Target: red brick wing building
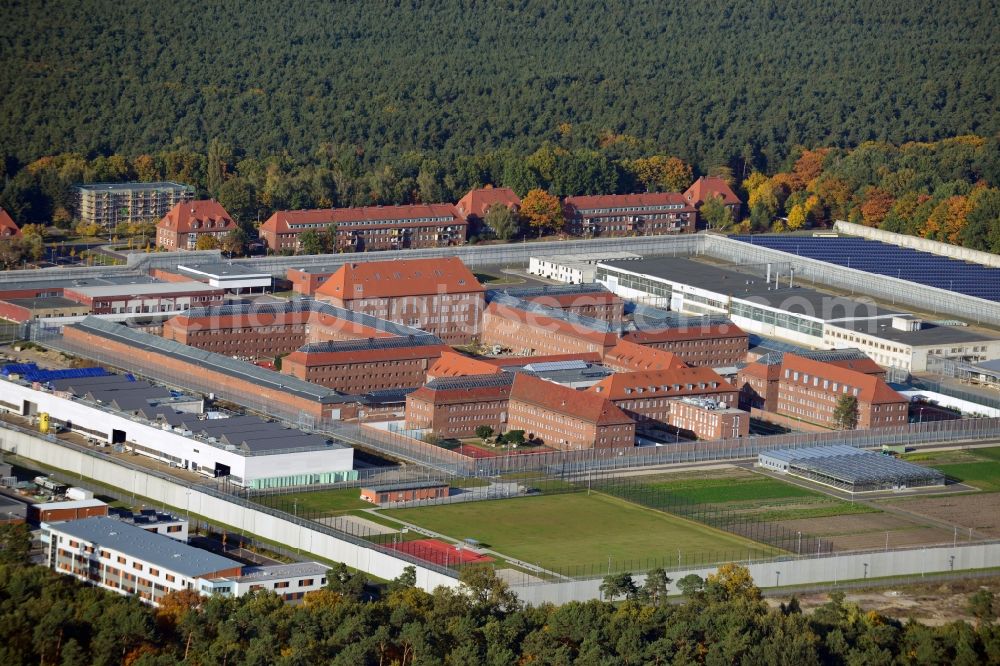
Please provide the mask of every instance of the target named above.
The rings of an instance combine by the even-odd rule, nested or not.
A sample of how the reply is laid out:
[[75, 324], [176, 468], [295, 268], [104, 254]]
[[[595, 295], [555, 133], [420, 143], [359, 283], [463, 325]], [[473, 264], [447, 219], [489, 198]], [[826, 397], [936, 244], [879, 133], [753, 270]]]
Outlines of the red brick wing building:
[[301, 250], [300, 235], [306, 232], [334, 232], [335, 252], [349, 252], [444, 247], [465, 244], [468, 223], [452, 204], [417, 204], [401, 206], [381, 206], [354, 208], [278, 211], [262, 224], [259, 230], [260, 237], [272, 252], [297, 252]]
[[480, 426], [490, 426], [497, 434], [507, 430], [508, 402], [515, 374], [502, 372], [500, 374], [471, 376], [435, 379], [408, 395], [406, 399], [406, 427], [412, 429], [428, 429], [440, 437], [453, 438], [468, 438], [476, 436], [476, 429]]
[[195, 250], [200, 237], [210, 237], [219, 242], [237, 228], [235, 221], [220, 203], [214, 200], [199, 200], [176, 203], [157, 225], [156, 242], [158, 246], [171, 251], [180, 250]]
[[514, 380], [509, 398], [508, 430], [522, 430], [528, 435], [532, 434], [548, 447], [563, 450], [578, 450], [596, 448], [618, 448], [635, 446], [635, 424], [632, 419], [610, 401], [595, 393], [578, 391], [524, 374], [518, 374]]
[[424, 330], [451, 344], [463, 344], [478, 339], [486, 292], [472, 272], [456, 257], [345, 264], [316, 291], [317, 298], [333, 305]]
[[679, 356], [671, 352], [639, 344], [623, 339], [606, 353], [603, 360], [604, 365], [617, 372], [668, 370], [689, 367]]
[[699, 209], [710, 196], [719, 197], [734, 221], [738, 221], [742, 206], [742, 202], [722, 178], [702, 176], [687, 189], [683, 195], [684, 200], [691, 206]]
[[610, 400], [636, 421], [639, 430], [655, 427], [669, 423], [668, 418], [674, 404], [681, 398], [709, 398], [731, 407], [737, 404], [738, 390], [709, 368], [695, 367], [664, 370], [616, 373], [587, 390]]
[[482, 341], [485, 345], [495, 345], [523, 356], [557, 355], [595, 353], [602, 355], [617, 343], [617, 335], [607, 329], [603, 331], [580, 323], [574, 323], [571, 318], [561, 317], [559, 311], [548, 308], [532, 309], [523, 307], [524, 302], [519, 299], [496, 299], [487, 306], [483, 316]]
[[777, 406], [776, 410], [778, 414], [828, 427], [836, 427], [834, 413], [838, 400], [843, 396], [852, 396], [857, 400], [858, 410], [857, 429], [865, 429], [907, 424], [909, 400], [895, 391], [879, 377], [791, 354], [784, 353], [778, 385]]
[[727, 367], [736, 365], [745, 359], [749, 343], [749, 335], [733, 324], [712, 323], [703, 326], [651, 328], [624, 331], [621, 339], [638, 344], [672, 352], [690, 366]]
[[7, 239], [20, 238], [22, 234], [19, 228], [7, 211], [0, 207], [0, 239]]
[[655, 235], [690, 233], [695, 232], [696, 208], [679, 193], [646, 193], [638, 194], [577, 196], [564, 199], [564, 212], [569, 233], [582, 236], [607, 237]]
[[431, 335], [421, 339], [396, 338], [310, 343], [287, 355], [282, 362], [282, 372], [308, 382], [349, 394], [364, 394], [381, 390], [418, 387], [423, 384], [428, 369], [449, 348]]

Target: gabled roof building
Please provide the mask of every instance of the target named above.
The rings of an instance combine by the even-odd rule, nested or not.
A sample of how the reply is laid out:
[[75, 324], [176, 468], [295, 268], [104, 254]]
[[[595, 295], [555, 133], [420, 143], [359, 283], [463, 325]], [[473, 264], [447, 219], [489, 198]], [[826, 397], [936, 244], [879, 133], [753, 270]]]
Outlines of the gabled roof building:
[[198, 200], [177, 203], [157, 224], [156, 244], [167, 250], [196, 250], [199, 237], [210, 237], [219, 241], [236, 229], [237, 225], [231, 216], [220, 203], [214, 200]]

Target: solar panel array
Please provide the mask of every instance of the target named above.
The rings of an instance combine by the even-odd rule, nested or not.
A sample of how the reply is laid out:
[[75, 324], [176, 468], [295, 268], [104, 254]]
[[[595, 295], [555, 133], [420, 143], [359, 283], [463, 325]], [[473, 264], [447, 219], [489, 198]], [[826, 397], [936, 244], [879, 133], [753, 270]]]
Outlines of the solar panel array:
[[965, 262], [912, 249], [860, 238], [846, 237], [824, 238], [793, 236], [759, 235], [730, 237], [736, 240], [875, 274], [893, 277], [1000, 303], [1000, 269]]
[[427, 383], [427, 388], [438, 390], [459, 389], [470, 389], [508, 386], [512, 384], [514, 379], [514, 374], [505, 372], [503, 373], [488, 375], [472, 375], [457, 377], [447, 377], [437, 378]]

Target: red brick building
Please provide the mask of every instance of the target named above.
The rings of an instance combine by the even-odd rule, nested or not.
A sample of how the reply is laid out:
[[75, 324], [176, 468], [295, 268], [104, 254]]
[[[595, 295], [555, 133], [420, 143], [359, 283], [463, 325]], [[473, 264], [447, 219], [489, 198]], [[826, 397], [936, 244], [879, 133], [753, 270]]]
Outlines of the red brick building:
[[492, 205], [501, 205], [506, 207], [516, 214], [520, 208], [521, 200], [514, 191], [508, 188], [487, 187], [471, 190], [457, 202], [456, 207], [459, 214], [466, 219], [473, 229], [483, 229], [488, 228], [485, 224], [486, 213]]
[[485, 425], [500, 433], [507, 429], [508, 402], [515, 374], [502, 372], [498, 374], [435, 379], [407, 395], [405, 424], [408, 429], [428, 429], [440, 437], [453, 438], [473, 438], [477, 427]]
[[671, 404], [671, 409], [668, 416], [668, 424], [680, 434], [686, 437], [693, 437], [700, 440], [713, 440], [742, 437], [749, 435], [750, 413], [728, 406], [724, 407], [717, 401], [684, 398]]
[[456, 256], [437, 259], [419, 259], [345, 264], [317, 290], [316, 297], [333, 305], [424, 330], [451, 344], [464, 344], [478, 339], [486, 292], [472, 272]]
[[494, 299], [486, 308], [482, 321], [482, 344], [489, 346], [497, 346], [522, 356], [555, 355], [594, 353], [601, 355], [618, 343], [618, 336], [607, 327], [602, 330], [593, 326], [604, 323], [596, 320], [580, 322], [555, 309], [542, 307], [532, 307], [519, 299], [507, 297]]
[[508, 295], [519, 299], [581, 316], [595, 319], [612, 324], [620, 324], [624, 315], [624, 300], [599, 284], [581, 284], [579, 285], [566, 285], [517, 288], [502, 290]]
[[379, 390], [417, 387], [423, 384], [428, 369], [449, 348], [431, 335], [422, 339], [396, 338], [310, 343], [288, 354], [282, 361], [282, 372], [302, 380], [348, 394], [364, 394]]
[[623, 339], [605, 353], [603, 360], [604, 365], [618, 372], [667, 370], [688, 367], [677, 355], [671, 352], [647, 346], [640, 345]]
[[698, 209], [711, 196], [720, 197], [723, 204], [729, 211], [734, 221], [739, 221], [742, 202], [722, 178], [702, 176], [691, 185], [682, 196], [687, 204]]
[[865, 429], [907, 424], [909, 400], [895, 391], [881, 378], [788, 353], [784, 353], [779, 380], [776, 412], [781, 415], [828, 427], [836, 427], [834, 412], [840, 396], [852, 396], [857, 399], [858, 409], [857, 429]]
[[610, 400], [636, 421], [639, 430], [667, 424], [672, 405], [681, 398], [708, 398], [730, 406], [736, 406], [738, 397], [737, 389], [709, 368], [694, 367], [649, 371], [616, 373], [587, 390]]
[[22, 234], [19, 228], [10, 215], [2, 208], [0, 208], [0, 239], [5, 239], [20, 238]]
[[178, 315], [164, 322], [162, 332], [164, 338], [229, 356], [249, 357], [255, 359], [270, 359], [293, 351], [310, 342], [396, 337], [407, 332], [370, 317], [324, 304], [306, 301], [277, 303], [247, 304], [193, 309]]
[[335, 250], [339, 252], [444, 247], [465, 244], [467, 232], [467, 222], [452, 204], [415, 204], [403, 206], [380, 206], [355, 208], [278, 211], [262, 224], [259, 230], [260, 237], [272, 252], [297, 252], [301, 250], [300, 235], [308, 231], [323, 232], [333, 229], [335, 236]]
[[226, 236], [236, 229], [237, 225], [230, 215], [220, 203], [214, 200], [197, 200], [177, 203], [157, 224], [156, 245], [169, 250], [195, 250], [200, 237], [210, 237], [219, 243]]
[[63, 297], [88, 306], [92, 314], [156, 313], [184, 310], [194, 307], [218, 305], [224, 301], [226, 293], [224, 288], [214, 287], [195, 281], [172, 283], [148, 283], [101, 285], [80, 287], [64, 287]]
[[679, 193], [646, 193], [640, 194], [579, 196], [567, 197], [564, 201], [564, 214], [566, 218], [568, 231], [575, 235], [601, 237], [636, 236], [688, 233], [695, 232], [696, 208]]
[[87, 500], [74, 500], [34, 504], [28, 505], [28, 516], [29, 520], [36, 523], [65, 521], [82, 519], [95, 516], [108, 516], [109, 507], [105, 502], [95, 499]]
[[403, 483], [361, 487], [360, 499], [379, 505], [397, 502], [405, 502], [440, 498], [449, 496], [450, 487], [447, 483], [424, 482]]
[[622, 335], [622, 339], [638, 344], [674, 353], [690, 366], [722, 367], [733, 366], [745, 360], [749, 342], [749, 336], [734, 324], [728, 323], [713, 323], [701, 326], [683, 327], [645, 328], [638, 330], [627, 330]]
[[546, 446], [561, 450], [578, 450], [594, 448], [619, 448], [635, 446], [635, 424], [632, 419], [610, 401], [596, 393], [579, 391], [523, 374], [517, 374], [511, 388], [508, 410], [507, 430], [523, 430], [527, 435], [533, 435]]

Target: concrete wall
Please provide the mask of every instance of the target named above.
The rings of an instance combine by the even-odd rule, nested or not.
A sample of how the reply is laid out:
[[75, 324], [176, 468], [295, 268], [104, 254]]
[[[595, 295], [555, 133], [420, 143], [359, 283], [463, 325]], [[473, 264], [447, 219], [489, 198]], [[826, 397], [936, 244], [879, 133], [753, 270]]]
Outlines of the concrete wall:
[[991, 267], [1000, 267], [1000, 255], [993, 254], [914, 236], [891, 232], [839, 220], [834, 223], [837, 232], [900, 246], [951, 258], [980, 264]]
[[[859, 579], [892, 576], [904, 576], [995, 567], [1000, 565], [1000, 543], [958, 544], [954, 546], [934, 547], [884, 551], [751, 563], [748, 568], [756, 584], [760, 587], [813, 584], [819, 582], [833, 583]], [[515, 590], [521, 600], [535, 604], [544, 602], [561, 603], [599, 598], [601, 578], [560, 583], [515, 586]], [[667, 572], [673, 582], [669, 587], [670, 593], [679, 593], [676, 582], [688, 574], [697, 574], [703, 578], [717, 571], [715, 567]], [[646, 576], [633, 576], [641, 586]]]
[[[334, 532], [303, 520], [298, 522], [266, 511], [242, 506], [234, 500], [215, 495], [205, 488], [163, 478], [153, 473], [132, 469], [94, 455], [90, 455], [59, 443], [9, 429], [0, 429], [0, 451], [9, 452], [122, 490], [121, 496], [138, 495], [181, 511], [198, 514], [245, 532], [333, 561], [342, 562], [352, 567], [385, 579], [396, 578], [411, 563], [381, 551], [346, 541], [337, 537]], [[457, 586], [457, 579], [432, 569], [416, 566], [418, 586], [428, 591], [440, 586]]]

